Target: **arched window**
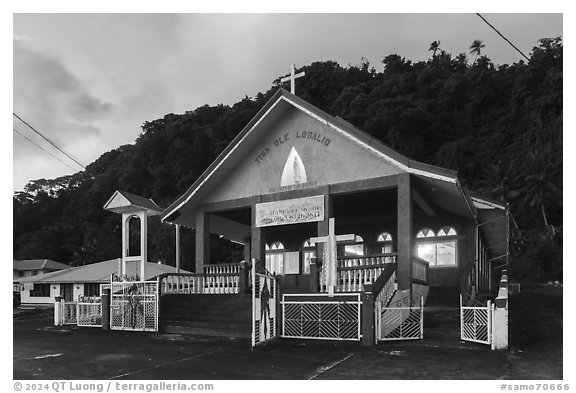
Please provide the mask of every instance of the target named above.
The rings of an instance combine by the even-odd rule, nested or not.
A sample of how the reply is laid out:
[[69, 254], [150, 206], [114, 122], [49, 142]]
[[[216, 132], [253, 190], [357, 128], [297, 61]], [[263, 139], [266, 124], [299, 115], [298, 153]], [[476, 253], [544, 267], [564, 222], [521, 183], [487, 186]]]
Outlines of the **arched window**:
[[317, 257], [316, 256], [316, 252], [315, 243], [309, 241], [309, 239], [304, 242], [303, 247], [303, 265], [304, 263], [303, 270], [304, 274], [309, 274], [310, 272], [310, 266], [311, 258]]
[[364, 255], [364, 248], [363, 239], [360, 235], [356, 235], [356, 240], [354, 244], [347, 244], [344, 246], [345, 256], [355, 257]]
[[457, 232], [453, 227], [445, 226], [440, 229], [436, 235], [431, 229], [426, 228], [419, 231], [416, 236], [417, 250], [417, 256], [427, 261], [428, 261], [431, 267], [438, 266], [456, 266], [457, 262], [457, 255], [456, 251], [457, 241]]
[[386, 254], [387, 253], [392, 253], [393, 247], [393, 241], [392, 237], [389, 233], [385, 232], [379, 235], [377, 239], [379, 250], [379, 252]]
[[266, 244], [266, 266], [267, 270], [271, 273], [275, 273], [279, 275], [284, 274], [284, 245], [280, 242], [274, 242], [269, 248]]

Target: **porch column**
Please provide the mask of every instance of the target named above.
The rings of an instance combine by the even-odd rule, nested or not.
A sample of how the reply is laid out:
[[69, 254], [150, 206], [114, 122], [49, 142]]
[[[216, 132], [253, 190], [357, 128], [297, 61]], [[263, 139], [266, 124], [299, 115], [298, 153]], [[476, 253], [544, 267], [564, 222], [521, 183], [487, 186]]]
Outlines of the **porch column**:
[[251, 211], [251, 233], [250, 248], [251, 258], [255, 258], [260, 262], [262, 266], [265, 266], [266, 261], [265, 246], [266, 242], [265, 238], [265, 234], [263, 228], [256, 227], [256, 204], [261, 202], [261, 198], [258, 197], [253, 200]]
[[412, 279], [413, 233], [412, 227], [413, 213], [411, 191], [411, 181], [409, 173], [398, 174], [398, 247], [397, 270], [398, 290], [412, 290]]
[[[470, 289], [468, 280], [469, 276], [472, 271], [472, 267], [475, 263], [477, 266], [480, 262], [476, 258], [476, 226], [474, 222], [466, 222], [465, 229], [465, 237], [462, 255], [462, 266], [458, 269], [462, 272], [460, 286], [461, 293], [469, 293]], [[480, 279], [479, 275], [474, 276], [476, 290], [480, 289], [477, 281]]]
[[140, 270], [141, 280], [146, 280], [145, 268], [148, 261], [147, 252], [147, 232], [148, 222], [146, 209], [138, 213], [141, 221], [140, 242], [141, 249], [140, 254], [141, 258], [140, 263]]
[[203, 208], [199, 208], [196, 214], [195, 243], [195, 273], [203, 273], [203, 266], [210, 264], [210, 219], [209, 214], [204, 211]]
[[175, 260], [176, 273], [180, 273], [180, 225], [176, 224], [175, 227], [175, 256], [176, 262]]
[[[323, 187], [324, 201], [324, 220], [318, 222], [317, 227], [317, 237], [328, 236], [329, 232], [329, 220], [333, 215], [333, 207], [332, 198], [329, 192], [329, 187], [325, 186], [327, 187]], [[323, 244], [320, 243], [316, 245], [316, 254], [318, 262], [317, 266], [319, 272], [322, 268], [320, 267], [323, 266], [323, 248], [324, 250]]]

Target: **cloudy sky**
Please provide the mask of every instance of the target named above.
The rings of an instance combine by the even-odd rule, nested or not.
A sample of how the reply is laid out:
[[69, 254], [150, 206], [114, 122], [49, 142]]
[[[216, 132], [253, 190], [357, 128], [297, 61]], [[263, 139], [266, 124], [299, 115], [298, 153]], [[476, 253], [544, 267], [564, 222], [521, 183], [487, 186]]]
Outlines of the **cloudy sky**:
[[[396, 53], [412, 61], [425, 60], [430, 56], [428, 49], [432, 41], [439, 40], [443, 49], [455, 55], [466, 52], [473, 41], [480, 38], [486, 46], [483, 52], [497, 64], [518, 62], [522, 57], [475, 14], [371, 14], [13, 14], [13, 111], [85, 165], [109, 150], [134, 141], [144, 121], [157, 119], [168, 113], [181, 113], [205, 104], [233, 104], [245, 96], [253, 96], [268, 89], [276, 78], [288, 73], [291, 62], [299, 67], [318, 60], [335, 60], [344, 66], [359, 64], [364, 56], [380, 72], [384, 66], [380, 62], [387, 54]], [[21, 190], [30, 179], [51, 178], [75, 172], [80, 168], [14, 118], [13, 131], [13, 190]], [[539, 38], [563, 36], [563, 19], [561, 14], [482, 14], [528, 56]], [[23, 137], [29, 139], [60, 159], [56, 159]]]

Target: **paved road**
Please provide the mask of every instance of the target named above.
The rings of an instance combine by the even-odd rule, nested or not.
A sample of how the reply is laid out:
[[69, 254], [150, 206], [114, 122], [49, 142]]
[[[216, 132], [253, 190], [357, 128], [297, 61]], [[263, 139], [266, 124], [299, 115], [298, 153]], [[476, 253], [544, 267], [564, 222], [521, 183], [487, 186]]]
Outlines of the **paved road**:
[[14, 338], [13, 379], [85, 379], [175, 380], [274, 379], [434, 379], [445, 380], [468, 379], [506, 380], [519, 379], [562, 379], [562, 294], [549, 292], [544, 294], [527, 294], [511, 299], [510, 329], [513, 336], [511, 350], [502, 352], [493, 352], [487, 346], [459, 341], [458, 309], [427, 308], [425, 315], [425, 339], [409, 342], [388, 342], [373, 348], [366, 348], [354, 343], [339, 343], [286, 340], [251, 351], [248, 340], [218, 340], [202, 337], [168, 334], [104, 331], [98, 328], [54, 327], [49, 319], [14, 319]]

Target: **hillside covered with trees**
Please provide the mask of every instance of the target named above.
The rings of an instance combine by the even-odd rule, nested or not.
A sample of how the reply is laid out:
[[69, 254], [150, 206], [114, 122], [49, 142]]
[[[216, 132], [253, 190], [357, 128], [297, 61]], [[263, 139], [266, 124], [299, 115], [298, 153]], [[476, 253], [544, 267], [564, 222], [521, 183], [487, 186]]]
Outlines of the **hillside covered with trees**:
[[[431, 43], [429, 60], [414, 63], [397, 54], [388, 55], [382, 61], [384, 68], [380, 73], [364, 59], [360, 65], [343, 67], [332, 61], [315, 62], [301, 68], [307, 74], [298, 81], [298, 96], [332, 115], [341, 117], [408, 157], [427, 163], [457, 170], [468, 188], [494, 198], [509, 202], [511, 211], [511, 273], [515, 281], [533, 282], [562, 279], [562, 185], [563, 47], [561, 38], [541, 39], [531, 53], [530, 62], [496, 65], [482, 53], [483, 44], [475, 42], [467, 54], [451, 55], [442, 50], [438, 42]], [[151, 198], [165, 208], [187, 189], [259, 110], [281, 84], [279, 77], [267, 92], [248, 97], [233, 105], [203, 106], [182, 114], [170, 114], [142, 125], [142, 131], [134, 144], [121, 146], [102, 155], [82, 172], [57, 178], [30, 181], [23, 192], [15, 193], [13, 199], [13, 250], [15, 259], [48, 258], [74, 265], [87, 264], [120, 256], [121, 224], [117, 215], [104, 211], [102, 207], [116, 189]], [[149, 259], [174, 264], [174, 229], [155, 218], [149, 224]], [[192, 230], [184, 230], [182, 238], [183, 268], [193, 267], [194, 244]], [[225, 263], [241, 259], [237, 248], [220, 245], [214, 240], [212, 256]]]

